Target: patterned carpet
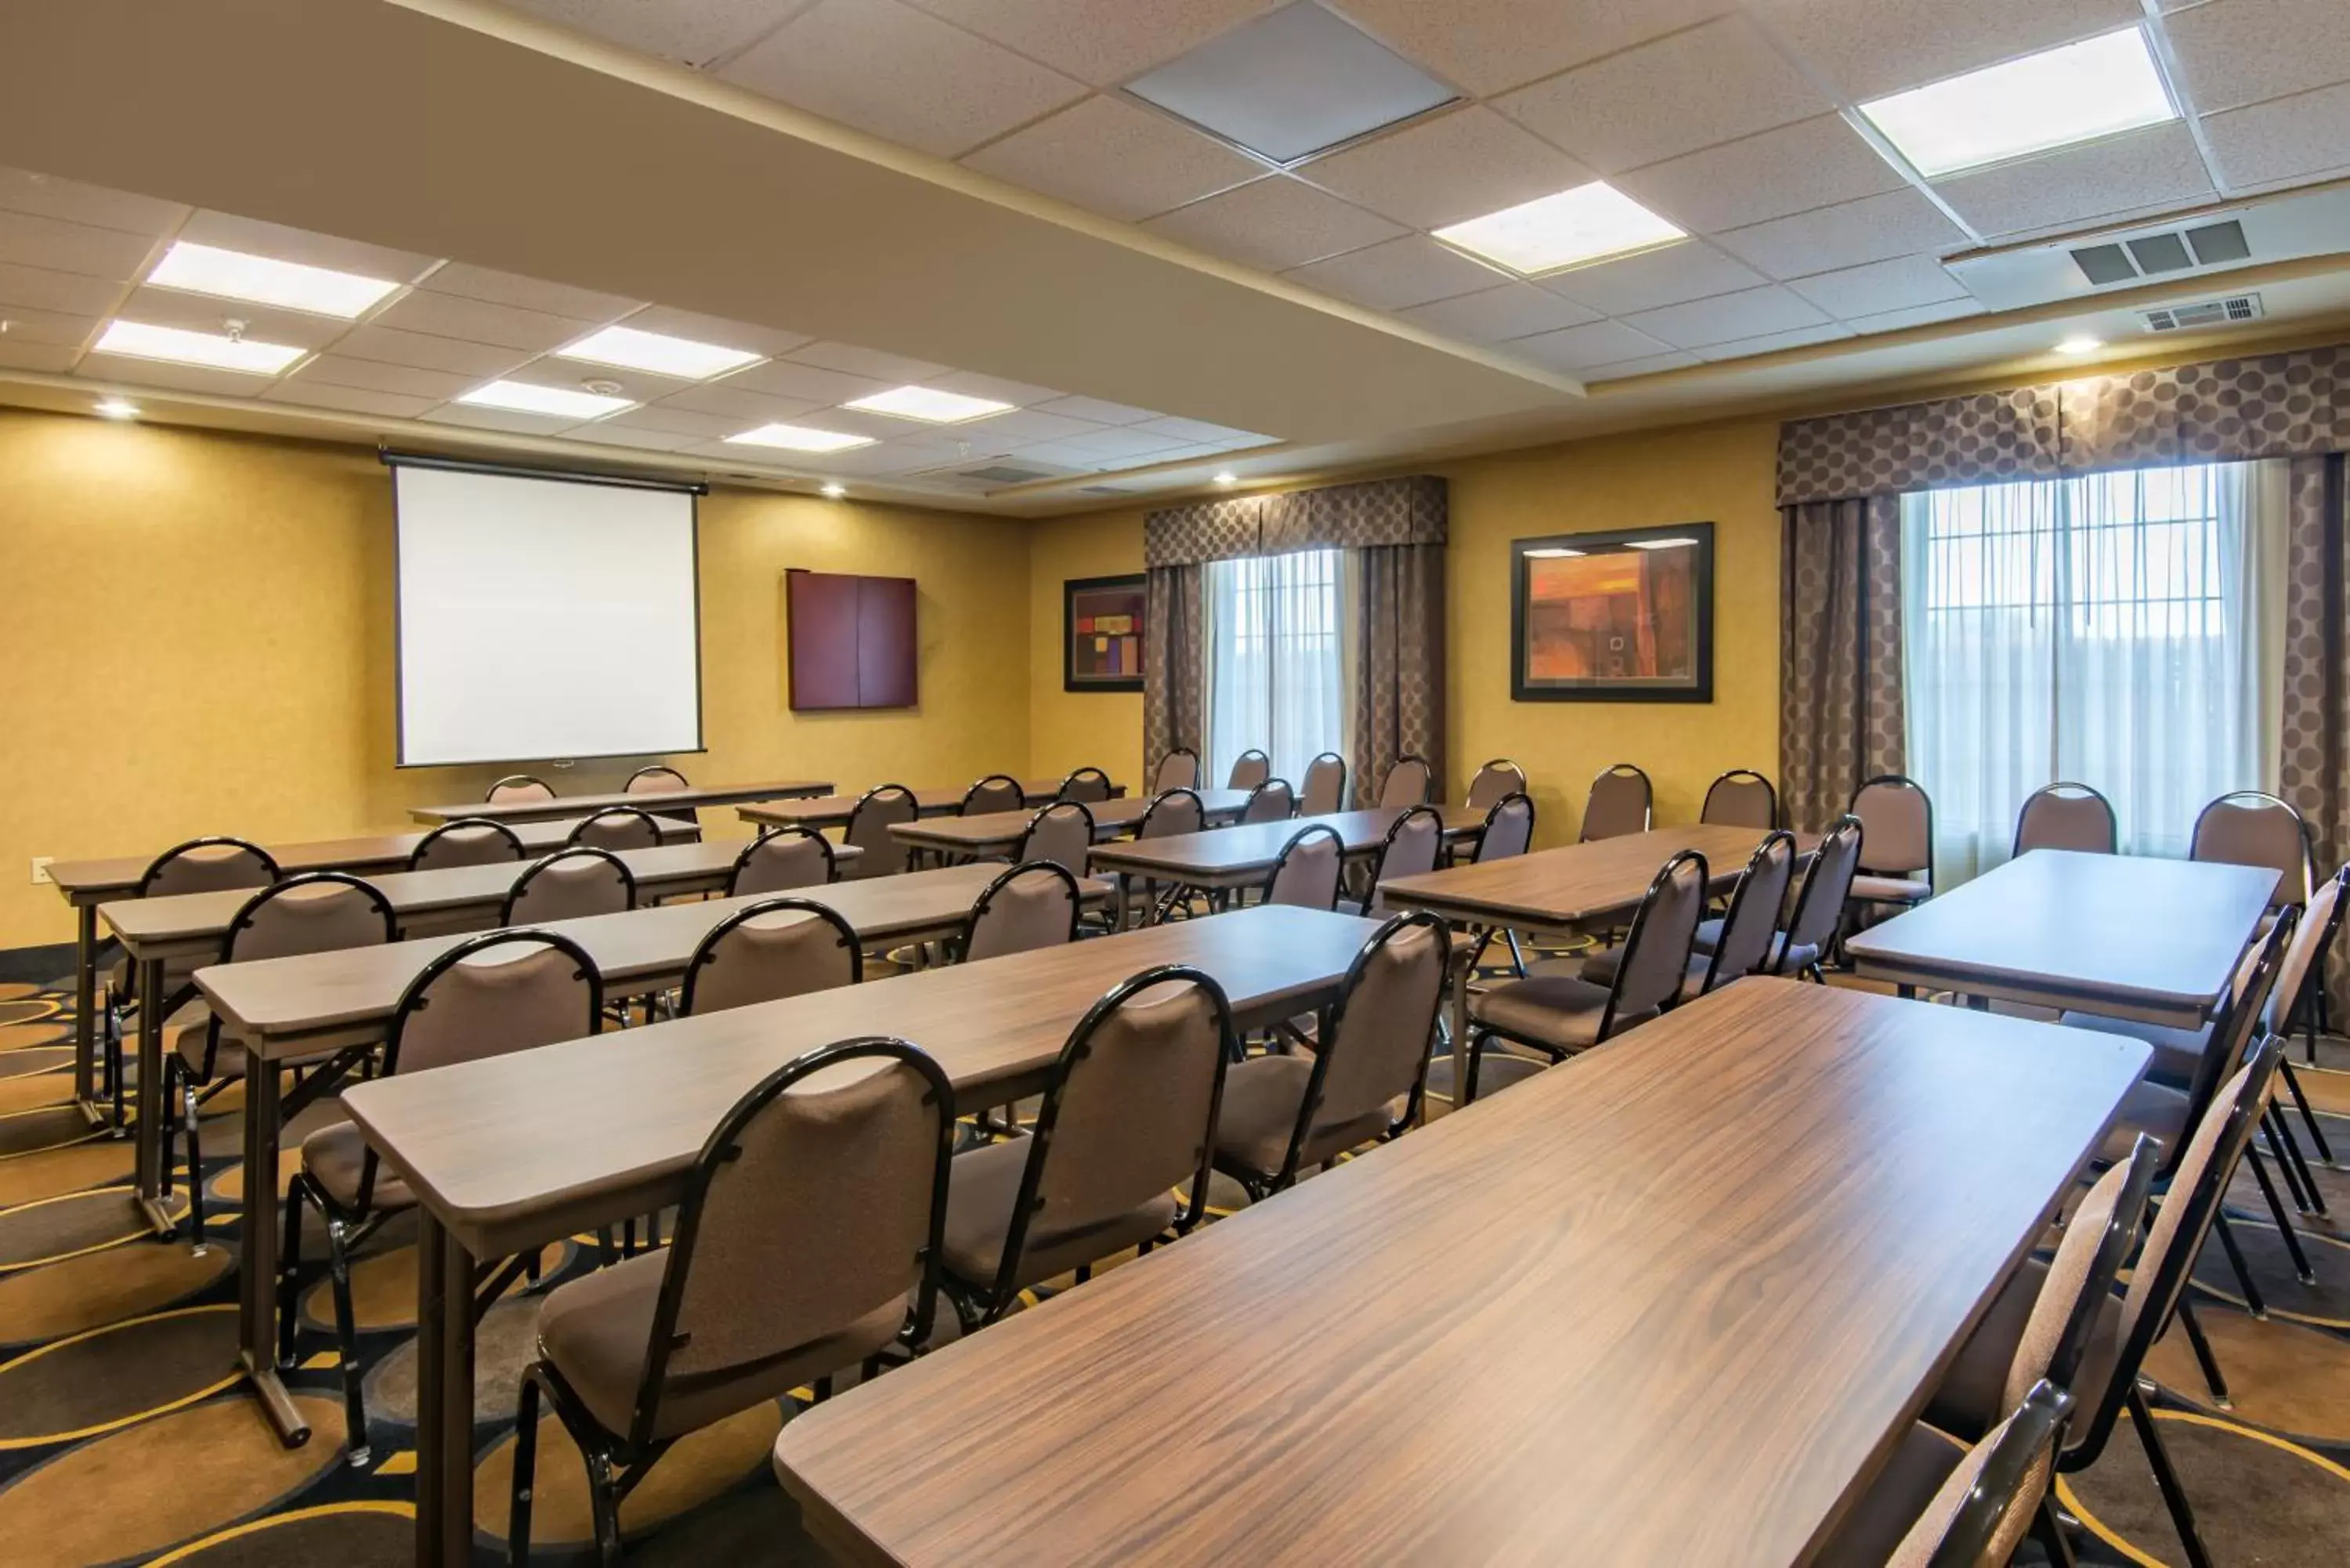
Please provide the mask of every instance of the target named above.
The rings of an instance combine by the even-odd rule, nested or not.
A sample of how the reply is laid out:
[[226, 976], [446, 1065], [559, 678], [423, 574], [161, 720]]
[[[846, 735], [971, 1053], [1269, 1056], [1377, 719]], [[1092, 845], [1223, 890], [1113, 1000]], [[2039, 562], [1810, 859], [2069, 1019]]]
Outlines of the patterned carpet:
[[[0, 1559], [16, 1566], [183, 1563], [222, 1568], [332, 1562], [343, 1568], [409, 1562], [414, 1459], [413, 1250], [404, 1224], [384, 1231], [354, 1271], [375, 1466], [364, 1473], [345, 1464], [337, 1355], [323, 1282], [303, 1296], [293, 1392], [316, 1426], [307, 1448], [284, 1450], [227, 1373], [235, 1351], [233, 1275], [244, 1174], [234, 1158], [206, 1161], [215, 1243], [205, 1255], [139, 1237], [127, 1202], [131, 1146], [90, 1129], [69, 1104], [69, 988], [0, 985]], [[2350, 1171], [2319, 1169], [2334, 1217], [2303, 1225], [2318, 1282], [2297, 1282], [2246, 1174], [2233, 1210], [2271, 1311], [2264, 1322], [2242, 1313], [2223, 1258], [2213, 1249], [2200, 1272], [2203, 1316], [2233, 1388], [2233, 1408], [2215, 1410], [2178, 1336], [2157, 1348], [2150, 1370], [2162, 1385], [2158, 1415], [2222, 1567], [2342, 1563], [2350, 1523]], [[679, 1444], [623, 1509], [632, 1563], [824, 1564], [766, 1467], [772, 1439], [796, 1406], [753, 1410]], [[519, 1293], [491, 1310], [480, 1332], [477, 1560], [502, 1563], [516, 1375], [532, 1340], [535, 1299]], [[2134, 1441], [2120, 1434], [2098, 1467], [2066, 1482], [2065, 1501], [2093, 1532], [2084, 1560], [2108, 1564], [2184, 1561]], [[534, 1554], [550, 1563], [581, 1560], [591, 1533], [580, 1467], [551, 1417], [542, 1438]], [[2336, 1149], [2350, 1164], [2350, 1046], [2333, 1044], [2327, 1070], [2304, 1073]], [[235, 1149], [234, 1089], [211, 1105], [205, 1150]], [[594, 1248], [575, 1241], [546, 1253], [549, 1282], [590, 1267]], [[1217, 1204], [1239, 1204], [1238, 1189], [1219, 1188]]]

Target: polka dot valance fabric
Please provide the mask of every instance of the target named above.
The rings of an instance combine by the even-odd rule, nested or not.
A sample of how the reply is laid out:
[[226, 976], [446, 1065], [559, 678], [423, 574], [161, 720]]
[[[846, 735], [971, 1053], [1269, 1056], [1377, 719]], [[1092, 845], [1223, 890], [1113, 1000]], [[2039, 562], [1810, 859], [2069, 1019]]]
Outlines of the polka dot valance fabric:
[[1326, 547], [1362, 548], [1445, 544], [1448, 536], [1447, 482], [1436, 475], [1413, 476], [1292, 492], [1226, 498], [1148, 513], [1145, 521], [1145, 560], [1148, 566], [1172, 566]]
[[1777, 489], [1781, 506], [1950, 486], [2018, 482], [2112, 468], [2259, 459], [2350, 450], [2350, 345], [2130, 372], [1788, 422], [1781, 431]]

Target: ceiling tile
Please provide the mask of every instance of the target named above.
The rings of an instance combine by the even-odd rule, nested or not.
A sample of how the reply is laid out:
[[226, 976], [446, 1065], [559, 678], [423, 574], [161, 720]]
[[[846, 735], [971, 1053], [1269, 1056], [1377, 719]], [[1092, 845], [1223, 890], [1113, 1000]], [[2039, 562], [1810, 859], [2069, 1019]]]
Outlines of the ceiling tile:
[[821, 406], [839, 404], [888, 390], [893, 383], [780, 359], [747, 368], [724, 379], [724, 387], [801, 400]]
[[185, 219], [191, 210], [182, 204], [74, 182], [28, 171], [0, 169], [0, 208], [153, 238], [170, 234]]
[[643, 302], [453, 262], [436, 269], [421, 286], [434, 294], [448, 295], [584, 321], [608, 323], [639, 309]]
[[1669, 353], [1672, 346], [1615, 320], [1603, 320], [1513, 341], [1501, 351], [1554, 369], [1572, 372], [1593, 367]]
[[2199, 110], [2209, 113], [2278, 98], [2350, 79], [2350, 26], [2345, 26], [2342, 0], [2216, 0], [2173, 14], [2166, 24], [2189, 100]]
[[588, 390], [587, 382], [597, 382], [601, 395], [623, 397], [633, 402], [650, 402], [691, 388], [697, 383], [679, 378], [666, 377], [629, 369], [619, 369], [548, 357], [534, 359], [507, 373], [506, 379], [528, 384], [574, 390]]
[[1931, 255], [1894, 258], [1801, 278], [1790, 284], [1794, 290], [1835, 317], [1845, 319], [1966, 297], [1967, 290]]
[[1130, 460], [1165, 452], [1183, 443], [1162, 433], [1122, 428], [1109, 428], [1068, 438], [1059, 444], [1106, 459]]
[[1034, 410], [1022, 410], [960, 425], [942, 428], [939, 433], [951, 437], [969, 429], [983, 429], [990, 440], [1010, 437], [1017, 444], [1030, 444], [1097, 433], [1102, 429], [1091, 422]]
[[1402, 317], [1430, 330], [1473, 344], [1490, 344], [1594, 320], [1596, 313], [1534, 286], [1515, 282], [1401, 311]]
[[1985, 308], [1971, 296], [1867, 316], [1848, 318], [1846, 324], [1861, 334], [1892, 332], [1983, 314]]
[[1669, 353], [1595, 366], [1578, 373], [1587, 384], [1627, 379], [1700, 365], [1705, 362], [1694, 354], [1677, 350]]
[[1498, 275], [1493, 270], [1422, 235], [1412, 234], [1315, 263], [1283, 275], [1288, 279], [1374, 309], [1393, 310], [1490, 287]]
[[2097, 218], [2209, 201], [2216, 194], [2190, 135], [2184, 126], [2174, 122], [1939, 182], [1934, 188], [1965, 221], [1988, 237], [2079, 225]]
[[60, 375], [71, 370], [79, 356], [78, 349], [57, 346], [12, 341], [9, 336], [0, 334], [0, 368]]
[[1173, 416], [1159, 416], [1133, 428], [1144, 432], [1165, 435], [1172, 441], [1193, 443], [1214, 443], [1253, 433], [1206, 421]]
[[1211, 197], [1151, 220], [1146, 226], [1158, 234], [1232, 260], [1279, 271], [1400, 235], [1402, 227], [1286, 176], [1272, 176]]
[[1404, 52], [1474, 93], [1488, 96], [1732, 11], [1738, 0], [1331, 0], [1332, 4]]
[[255, 398], [269, 388], [276, 379], [120, 356], [90, 353], [82, 357], [75, 369], [77, 375], [93, 379], [161, 389], [241, 398]]
[[1417, 123], [1309, 163], [1297, 171], [1303, 178], [1370, 210], [1416, 228], [1431, 229], [1507, 209], [1589, 182], [1592, 171], [1490, 109], [1473, 105]]
[[641, 51], [698, 67], [726, 54], [766, 32], [804, 6], [806, 0], [508, 0], [512, 4], [548, 18]]
[[1604, 174], [1612, 174], [1830, 112], [1835, 107], [1742, 16], [1733, 16], [1627, 50], [1499, 99], [1495, 106]]
[[32, 344], [78, 349], [93, 337], [103, 324], [103, 317], [97, 314], [76, 314], [10, 307], [0, 310], [0, 340], [21, 344]]
[[252, 340], [312, 348], [323, 348], [348, 331], [348, 323], [341, 319], [280, 309], [205, 295], [141, 286], [131, 290], [113, 313], [128, 320], [213, 334], [228, 334], [230, 321], [243, 322], [242, 336]]
[[720, 417], [734, 423], [733, 433], [764, 423], [794, 421], [816, 412], [824, 405], [809, 400], [767, 395], [729, 383], [697, 387], [676, 392], [660, 400], [658, 407]]
[[1617, 316], [1757, 286], [1768, 280], [1702, 241], [1689, 241], [1625, 258], [1581, 267], [1546, 278], [1541, 286], [1603, 315]]
[[1794, 277], [1920, 252], [1952, 253], [1969, 244], [1968, 235], [1916, 190], [1907, 189], [1728, 232], [1716, 237], [1722, 247], [1774, 277]]
[[391, 328], [370, 323], [355, 328], [335, 343], [339, 355], [421, 369], [442, 370], [477, 379], [497, 376], [514, 368], [526, 356], [515, 350]]
[[1102, 87], [1118, 83], [1183, 53], [1232, 26], [1274, 8], [1284, 0], [915, 0], [923, 9], [1081, 79]]
[[776, 356], [812, 340], [809, 335], [753, 325], [656, 305], [626, 317], [626, 325], [638, 330], [660, 333], [742, 350]]
[[1714, 233], [1893, 190], [1902, 184], [1901, 177], [1840, 116], [1827, 115], [1650, 166], [1618, 177], [1615, 183], [1642, 203], [1693, 232]]
[[[567, 439], [585, 441], [597, 444], [658, 452], [676, 452], [698, 444], [705, 438], [696, 435], [614, 424], [611, 419], [567, 431]], [[738, 457], [748, 449], [733, 448]]]
[[598, 422], [598, 428], [620, 427], [633, 430], [668, 433], [694, 440], [715, 440], [736, 434], [763, 421], [745, 422], [743, 418], [708, 412], [699, 412], [661, 403], [653, 403], [621, 411]]
[[1870, 99], [2132, 24], [2143, 18], [2138, 0], [1975, 0], [1960, 6], [1939, 0], [1747, 0], [1750, 7], [1836, 87], [1856, 100]]
[[109, 315], [124, 291], [121, 282], [43, 268], [0, 264], [0, 314], [5, 314], [8, 307], [23, 307], [84, 315]]
[[158, 243], [150, 237], [0, 209], [0, 262], [115, 281], [127, 281], [142, 272]]
[[500, 348], [542, 353], [577, 339], [598, 324], [418, 288], [396, 300], [369, 318], [371, 324]]
[[[1062, 397], [1058, 390], [975, 372], [956, 370], [930, 378], [922, 384], [932, 389], [1012, 404], [1017, 407], [1035, 407]], [[1081, 419], [1087, 417], [1066, 410], [1051, 410]]]
[[795, 348], [786, 356], [792, 362], [876, 379], [893, 386], [919, 382], [945, 372], [949, 368], [927, 361], [837, 342], [820, 341]]
[[1853, 337], [1850, 329], [1833, 322], [1780, 331], [1705, 347], [1698, 351], [1700, 358], [1711, 363], [1749, 358]]
[[455, 404], [450, 403], [419, 417], [430, 422], [488, 431], [533, 435], [550, 435], [571, 430], [581, 422], [574, 419]]
[[2225, 180], [2237, 189], [2330, 172], [2350, 165], [2350, 83], [2206, 118], [2202, 122]]
[[1818, 308], [1783, 286], [1765, 286], [1662, 307], [1626, 317], [1624, 323], [1677, 348], [1696, 349], [1711, 345], [1823, 324], [1827, 318]]
[[328, 384], [343, 388], [442, 400], [452, 399], [479, 383], [480, 377], [379, 362], [335, 353], [318, 355], [302, 366], [292, 379], [295, 385]]
[[326, 410], [401, 419], [414, 419], [435, 406], [438, 400], [314, 382], [298, 378], [272, 386], [261, 395], [267, 400]]
[[192, 213], [176, 238], [218, 247], [401, 283], [413, 281], [434, 265], [434, 258], [206, 210]]
[[1080, 84], [895, 0], [821, 0], [721, 69], [720, 75], [746, 88], [938, 157], [953, 157], [1084, 96]]
[[1118, 465], [1118, 460], [1107, 454], [1064, 442], [1045, 442], [1016, 448], [1012, 455], [1014, 461], [1026, 461], [1073, 469], [1082, 472], [1097, 472]]
[[965, 158], [966, 166], [1110, 217], [1132, 222], [1189, 202], [1264, 174], [1264, 166], [1161, 114], [1115, 98], [1097, 95], [1034, 125], [1025, 127]]
[[1037, 405], [1038, 410], [1111, 425], [1133, 424], [1157, 417], [1151, 410], [1082, 396], [1069, 396]]

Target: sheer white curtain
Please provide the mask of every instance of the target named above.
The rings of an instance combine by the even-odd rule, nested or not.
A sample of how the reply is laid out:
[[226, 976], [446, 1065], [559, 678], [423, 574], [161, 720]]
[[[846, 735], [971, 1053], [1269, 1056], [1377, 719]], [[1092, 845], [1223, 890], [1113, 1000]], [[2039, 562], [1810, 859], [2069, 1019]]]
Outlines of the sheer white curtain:
[[1943, 490], [1902, 498], [1905, 671], [1910, 769], [1934, 801], [1938, 877], [1949, 887], [2009, 857], [2018, 809], [2032, 792], [2059, 779], [2091, 784], [2114, 803], [2125, 852], [2183, 856], [2196, 815], [2208, 800], [2231, 790], [2274, 787], [2281, 701], [2284, 464], [2271, 462], [2124, 471], [2069, 480]]
[[1267, 752], [1274, 775], [1298, 786], [1308, 761], [1326, 750], [1348, 755], [1346, 731], [1351, 713], [1349, 602], [1350, 552], [1331, 549], [1212, 562], [1205, 567], [1203, 649], [1207, 659], [1204, 781], [1217, 784], [1228, 776], [1234, 759], [1252, 747]]

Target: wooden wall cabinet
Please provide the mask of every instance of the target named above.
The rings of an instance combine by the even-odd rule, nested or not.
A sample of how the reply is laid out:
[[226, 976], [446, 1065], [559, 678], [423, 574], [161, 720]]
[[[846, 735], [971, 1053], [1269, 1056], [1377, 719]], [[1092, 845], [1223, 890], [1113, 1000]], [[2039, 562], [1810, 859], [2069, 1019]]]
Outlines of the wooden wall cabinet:
[[795, 569], [786, 572], [786, 600], [789, 706], [795, 711], [905, 708], [918, 704], [918, 650], [915, 579], [821, 573]]

